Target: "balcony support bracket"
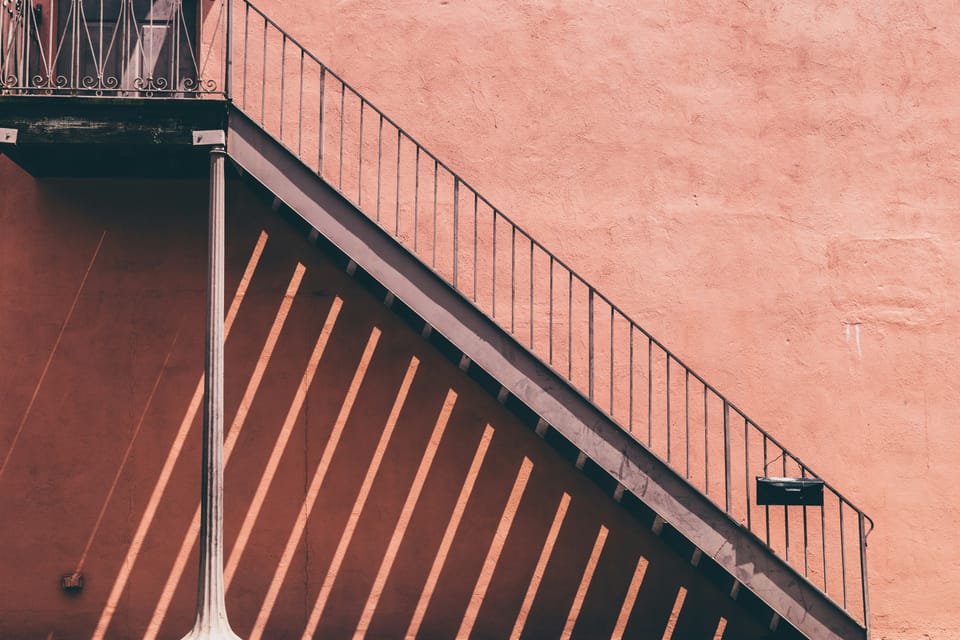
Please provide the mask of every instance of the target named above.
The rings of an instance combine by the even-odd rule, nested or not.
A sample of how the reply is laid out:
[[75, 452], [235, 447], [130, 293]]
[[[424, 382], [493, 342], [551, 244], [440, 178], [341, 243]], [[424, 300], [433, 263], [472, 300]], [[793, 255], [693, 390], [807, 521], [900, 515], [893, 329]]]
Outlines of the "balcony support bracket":
[[193, 131], [193, 146], [220, 146], [222, 147], [226, 145], [226, 134], [224, 130], [201, 130], [197, 131]]

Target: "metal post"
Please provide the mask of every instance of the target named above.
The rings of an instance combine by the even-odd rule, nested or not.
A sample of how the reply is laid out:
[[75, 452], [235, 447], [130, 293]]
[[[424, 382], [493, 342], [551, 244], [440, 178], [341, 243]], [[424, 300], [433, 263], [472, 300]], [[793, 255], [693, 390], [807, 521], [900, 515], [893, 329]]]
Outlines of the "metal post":
[[233, 29], [232, 24], [233, 4], [233, 0], [225, 0], [226, 4], [226, 28], [225, 51], [225, 67], [224, 90], [225, 96], [228, 101], [231, 100], [232, 82], [233, 50]]
[[867, 638], [870, 638], [870, 610], [868, 592], [867, 554], [867, 546], [865, 524], [865, 516], [862, 512], [858, 512], [858, 516], [860, 550], [861, 582], [863, 603], [864, 626], [867, 633]]
[[729, 403], [724, 399], [723, 406], [723, 427], [724, 449], [725, 490], [725, 510], [729, 515], [731, 512], [731, 506], [732, 498], [731, 489], [730, 444], [729, 421]]
[[194, 628], [184, 639], [239, 639], [230, 628], [226, 613], [223, 578], [223, 444], [224, 310], [225, 144], [224, 131], [194, 132], [194, 143], [198, 145], [210, 145], [211, 174], [210, 178], [207, 318], [204, 390], [200, 560], [196, 619]]

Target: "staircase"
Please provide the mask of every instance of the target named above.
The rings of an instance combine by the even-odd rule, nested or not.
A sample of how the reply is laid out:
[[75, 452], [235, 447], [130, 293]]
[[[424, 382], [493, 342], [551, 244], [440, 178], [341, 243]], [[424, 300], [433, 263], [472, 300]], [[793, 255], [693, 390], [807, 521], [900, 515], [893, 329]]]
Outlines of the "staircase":
[[[513, 222], [433, 154], [246, 0], [217, 0], [207, 16], [209, 53], [193, 61], [195, 73], [158, 91], [154, 85], [137, 86], [138, 96], [182, 101], [203, 94], [225, 99], [228, 155], [242, 173], [304, 219], [352, 275], [360, 279], [444, 353], [666, 541], [746, 607], [759, 608], [772, 630], [786, 637], [794, 630], [808, 638], [869, 638], [866, 543], [873, 521], [826, 482], [823, 507], [757, 507], [754, 483], [757, 476], [820, 477], [728, 399], [528, 233]], [[120, 90], [101, 80], [96, 88], [50, 82], [53, 73], [31, 75], [0, 73], [0, 91], [7, 94], [130, 97], [130, 86]], [[10, 66], [16, 46], [3, 42], [0, 69]]]

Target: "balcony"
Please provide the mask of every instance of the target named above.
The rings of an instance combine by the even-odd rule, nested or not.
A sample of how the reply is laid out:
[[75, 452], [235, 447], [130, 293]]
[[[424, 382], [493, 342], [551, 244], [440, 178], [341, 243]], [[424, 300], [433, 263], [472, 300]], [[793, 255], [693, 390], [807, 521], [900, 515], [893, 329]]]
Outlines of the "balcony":
[[181, 177], [207, 175], [207, 159], [192, 146], [193, 130], [223, 129], [226, 117], [224, 83], [220, 73], [223, 55], [212, 55], [216, 46], [222, 47], [222, 17], [201, 13], [201, 4], [195, 0], [162, 3], [148, 0], [8, 0], [0, 10], [0, 108], [5, 128], [17, 130], [17, 144], [8, 154], [36, 176], [68, 176]]

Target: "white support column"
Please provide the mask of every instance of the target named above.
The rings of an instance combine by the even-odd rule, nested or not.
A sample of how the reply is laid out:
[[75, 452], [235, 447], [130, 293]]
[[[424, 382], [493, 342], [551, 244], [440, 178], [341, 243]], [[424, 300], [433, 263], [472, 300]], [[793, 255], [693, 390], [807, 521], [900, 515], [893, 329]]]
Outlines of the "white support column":
[[196, 623], [184, 640], [239, 639], [230, 627], [226, 612], [223, 573], [223, 454], [224, 432], [223, 407], [224, 333], [225, 156], [225, 134], [221, 131], [194, 132], [194, 145], [210, 146], [211, 165], [209, 209], [209, 231], [206, 348], [204, 390], [200, 557]]

